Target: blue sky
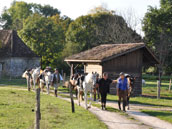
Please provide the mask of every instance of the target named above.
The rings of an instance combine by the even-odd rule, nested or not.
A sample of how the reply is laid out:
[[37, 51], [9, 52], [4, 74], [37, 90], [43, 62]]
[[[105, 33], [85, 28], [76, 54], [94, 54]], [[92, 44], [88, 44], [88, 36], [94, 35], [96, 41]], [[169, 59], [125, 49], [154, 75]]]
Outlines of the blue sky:
[[[137, 18], [141, 20], [142, 19], [147, 10], [148, 6], [150, 5], [159, 7], [159, 0], [23, 0], [22, 1], [23, 1], [31, 3], [30, 2], [38, 3], [43, 5], [45, 4], [49, 4], [54, 7], [59, 9], [61, 11], [62, 15], [66, 15], [72, 18], [73, 19], [77, 18], [78, 16], [85, 15], [87, 14], [89, 10], [97, 6], [104, 5], [109, 9], [111, 10], [115, 10], [117, 12], [122, 12], [127, 13], [127, 9], [128, 10], [132, 9], [137, 17]], [[13, 0], [1, 0], [0, 9], [0, 13], [2, 13], [3, 9], [6, 6], [8, 8]], [[141, 30], [141, 22], [140, 20], [139, 26], [138, 24], [137, 31], [138, 33], [142, 33]], [[22, 0], [19, 0], [16, 1], [21, 1]]]

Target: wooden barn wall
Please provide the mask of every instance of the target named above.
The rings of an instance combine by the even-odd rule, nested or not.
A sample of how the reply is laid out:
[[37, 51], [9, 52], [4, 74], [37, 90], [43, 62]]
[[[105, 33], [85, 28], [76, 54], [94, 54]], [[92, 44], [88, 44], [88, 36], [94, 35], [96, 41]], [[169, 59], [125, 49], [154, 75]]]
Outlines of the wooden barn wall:
[[99, 73], [100, 77], [102, 74], [102, 66], [100, 64], [96, 63], [90, 63], [86, 64], [85, 68], [85, 72], [88, 73], [95, 72]]
[[[133, 52], [132, 52], [122, 56], [116, 58], [103, 63], [102, 65], [103, 67], [102, 71], [104, 72], [108, 72], [111, 79], [117, 79], [119, 75], [120, 72], [124, 72], [133, 75], [135, 77], [136, 77], [135, 83], [134, 94], [137, 95], [141, 95], [142, 91], [142, 60], [142, 50], [138, 50]], [[113, 83], [110, 87], [110, 93], [112, 94], [116, 94], [116, 87]]]

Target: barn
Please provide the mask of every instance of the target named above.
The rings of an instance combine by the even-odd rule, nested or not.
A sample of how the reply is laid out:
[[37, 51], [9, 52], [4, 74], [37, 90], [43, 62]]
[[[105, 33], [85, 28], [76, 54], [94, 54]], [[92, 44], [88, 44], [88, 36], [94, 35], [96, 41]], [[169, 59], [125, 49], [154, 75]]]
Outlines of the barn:
[[36, 66], [40, 66], [40, 57], [34, 53], [31, 49], [27, 47], [23, 41], [21, 40], [17, 34], [17, 32], [13, 30], [0, 30], [0, 77], [16, 77], [21, 76], [24, 71], [29, 68], [35, 67]]
[[[72, 55], [72, 56], [66, 58], [65, 60], [71, 67], [71, 74], [73, 73], [73, 69], [79, 64], [83, 64], [84, 66], [84, 72], [86, 73], [95, 72], [96, 70], [101, 76], [103, 72], [108, 72], [111, 79], [117, 79], [119, 75], [120, 72], [124, 72], [132, 75], [136, 78], [134, 90], [134, 95], [137, 96], [142, 94], [142, 67], [145, 66], [154, 66], [159, 63], [158, 59], [154, 56], [152, 52], [146, 46], [144, 43], [128, 43], [124, 44], [106, 44], [95, 47], [89, 50], [84, 51], [80, 53]], [[110, 91], [111, 95], [116, 93], [116, 88], [113, 84], [110, 87]]]

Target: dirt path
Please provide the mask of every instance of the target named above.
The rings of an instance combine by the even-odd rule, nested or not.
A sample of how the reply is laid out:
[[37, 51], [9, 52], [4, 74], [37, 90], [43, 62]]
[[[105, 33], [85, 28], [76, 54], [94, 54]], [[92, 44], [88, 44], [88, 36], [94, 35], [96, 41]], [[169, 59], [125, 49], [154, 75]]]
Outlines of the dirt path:
[[[96, 115], [99, 119], [100, 120], [105, 123], [108, 127], [110, 129], [150, 129], [151, 127], [144, 124], [140, 122], [135, 120], [131, 120], [122, 115], [121, 115], [118, 113], [106, 111], [100, 109], [96, 107], [92, 106], [90, 109], [89, 107], [89, 111]], [[69, 101], [71, 100], [68, 98], [63, 98], [59, 96], [59, 98]], [[82, 101], [81, 106], [84, 107], [84, 103]], [[75, 100], [76, 105], [77, 104], [77, 100]]]
[[[152, 116], [150, 116], [146, 114], [139, 111], [141, 109], [157, 110], [171, 110], [171, 108], [167, 108], [169, 107], [162, 109], [164, 108], [154, 108], [150, 106], [142, 105], [144, 106], [140, 105], [136, 105], [136, 104], [134, 105], [130, 104], [130, 110], [126, 112], [129, 115], [133, 117], [143, 123], [152, 127], [152, 128], [159, 129], [172, 129], [172, 124], [168, 123], [169, 122], [164, 121]], [[108, 102], [107, 105], [111, 107], [119, 109], [118, 108], [118, 107], [117, 103], [113, 102]]]

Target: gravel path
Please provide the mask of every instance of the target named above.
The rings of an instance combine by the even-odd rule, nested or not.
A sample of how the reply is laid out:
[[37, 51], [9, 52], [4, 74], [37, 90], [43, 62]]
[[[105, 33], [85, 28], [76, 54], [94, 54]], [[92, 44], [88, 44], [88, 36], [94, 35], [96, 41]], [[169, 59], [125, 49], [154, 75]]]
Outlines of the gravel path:
[[[91, 113], [95, 114], [99, 119], [100, 120], [105, 123], [108, 127], [110, 129], [149, 129], [153, 127], [151, 127], [146, 125], [140, 122], [135, 120], [131, 120], [122, 115], [118, 114], [120, 113], [111, 112], [99, 109], [99, 108], [92, 106], [92, 107], [88, 109]], [[59, 96], [59, 98], [69, 101], [71, 100], [68, 98], [63, 98]], [[81, 106], [84, 107], [84, 103], [82, 101]], [[77, 100], [73, 101], [77, 104]]]
[[[130, 104], [130, 110], [126, 112], [129, 115], [133, 117], [137, 120], [138, 120], [143, 123], [150, 126], [154, 129], [172, 129], [172, 124], [165, 121], [159, 119], [155, 117], [151, 116], [148, 115], [139, 111], [140, 109], [159, 110], [171, 110], [171, 108], [154, 108], [150, 106], [143, 105], [142, 107], [142, 105], [138, 105], [134, 104], [135, 105]], [[118, 108], [118, 107], [117, 103], [113, 102], [108, 102], [107, 105], [111, 107]]]

